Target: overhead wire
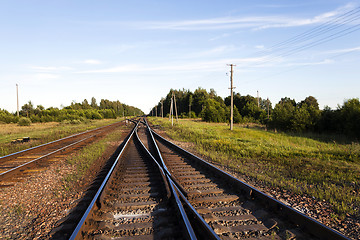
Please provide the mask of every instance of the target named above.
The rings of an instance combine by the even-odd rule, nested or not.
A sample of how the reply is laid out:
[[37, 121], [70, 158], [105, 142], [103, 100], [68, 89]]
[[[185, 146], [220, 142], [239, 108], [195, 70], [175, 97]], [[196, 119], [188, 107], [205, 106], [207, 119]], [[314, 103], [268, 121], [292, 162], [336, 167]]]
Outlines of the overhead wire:
[[[260, 63], [263, 64], [285, 57], [289, 56], [302, 51], [313, 47], [322, 44], [333, 40], [347, 35], [359, 30], [360, 30], [360, 24], [358, 24], [353, 26], [336, 33], [334, 33], [330, 35], [325, 37], [301, 46], [297, 47], [293, 49], [280, 54], [278, 54], [274, 56], [270, 56], [265, 60], [264, 60]], [[253, 63], [255, 64], [253, 65], [257, 64], [259, 63]]]
[[[360, 29], [358, 24], [334, 33], [333, 31], [344, 26], [353, 22], [360, 19], [360, 7], [351, 10], [318, 26], [303, 33], [297, 35], [289, 39], [276, 44], [265, 50], [258, 52], [257, 55], [274, 50], [266, 56], [262, 56], [263, 59], [252, 64], [247, 66], [255, 66], [279, 59], [283, 57], [288, 56], [306, 49], [322, 44], [349, 34], [356, 31]], [[329, 35], [325, 35], [325, 37], [319, 39], [315, 38], [321, 36], [327, 33], [332, 33]]]
[[[280, 75], [284, 73], [293, 71], [306, 67], [314, 65], [310, 63], [308, 64], [304, 64], [300, 66], [297, 66], [287, 70], [278, 72], [273, 74], [262, 77], [252, 80], [242, 82], [242, 84], [246, 84], [251, 82], [252, 83], [258, 81], [260, 81], [264, 79], [268, 79], [272, 77]], [[357, 48], [357, 49], [350, 50], [342, 53], [337, 54], [327, 59], [333, 59], [346, 55], [353, 53], [357, 51], [360, 51], [360, 49]]]
[[[313, 37], [314, 34], [318, 35], [320, 31], [320, 33], [328, 30], [332, 30], [332, 28], [336, 27], [335, 23], [336, 25], [337, 23], [339, 28], [340, 24], [344, 24], [346, 21], [339, 22], [341, 21], [339, 20], [343, 18], [346, 16], [351, 16], [360, 12], [360, 7], [358, 7], [341, 15], [322, 24], [316, 27], [297, 35], [291, 38], [276, 44], [270, 47], [269, 49], [279, 48], [281, 46], [297, 41], [304, 39], [306, 37]], [[354, 16], [357, 17], [359, 16]]]

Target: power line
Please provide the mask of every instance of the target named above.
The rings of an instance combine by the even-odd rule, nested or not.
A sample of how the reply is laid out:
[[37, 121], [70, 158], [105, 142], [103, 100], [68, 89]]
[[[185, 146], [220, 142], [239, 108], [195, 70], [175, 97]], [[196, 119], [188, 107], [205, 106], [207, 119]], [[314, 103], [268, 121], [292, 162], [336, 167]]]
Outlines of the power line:
[[333, 40], [347, 35], [359, 30], [360, 30], [360, 23], [356, 25], [348, 28], [336, 33], [330, 35], [315, 41], [293, 49], [289, 51], [283, 53], [276, 56], [269, 57], [269, 58], [261, 62], [261, 64], [267, 63], [281, 58], [284, 57], [289, 56], [302, 51], [313, 47], [322, 44]]
[[357, 19], [358, 19], [359, 16], [355, 16], [356, 19], [353, 18], [349, 20], [345, 21], [339, 22], [339, 19], [343, 18], [344, 16], [348, 15], [350, 16], [360, 12], [360, 7], [358, 7], [337, 17], [334, 19], [328, 21], [314, 28], [304, 32], [289, 39], [282, 42], [276, 44], [269, 48], [271, 49], [277, 47], [277, 48], [286, 44], [288, 44], [295, 41], [298, 41], [306, 37], [312, 37], [314, 33], [318, 34], [327, 30], [329, 30], [329, 25], [330, 27], [331, 25], [330, 30], [335, 27], [337, 27], [333, 25], [338, 24], [338, 25], [342, 24], [345, 24], [349, 22], [351, 22]]
[[[246, 84], [251, 82], [252, 83], [258, 81], [259, 81], [283, 74], [284, 73], [294, 71], [305, 67], [312, 66], [312, 64], [304, 64], [306, 65], [297, 66], [287, 70], [278, 72], [273, 74], [272, 74], [259, 78], [250, 81], [246, 81], [242, 82], [242, 84]], [[335, 55], [328, 59], [333, 59], [346, 55], [353, 53], [360, 50], [356, 49], [355, 49], [344, 53], [340, 53], [336, 55]]]
[[[257, 55], [260, 53], [264, 53], [269, 51], [273, 49], [273, 52], [268, 55], [270, 56], [265, 56], [263, 60], [249, 65], [250, 66], [254, 66], [266, 63], [285, 56], [288, 56], [306, 49], [322, 44], [341, 37], [347, 35], [360, 29], [358, 24], [328, 35], [324, 35], [332, 32], [337, 29], [342, 28], [346, 24], [348, 24], [360, 19], [360, 7], [358, 7], [341, 15], [331, 20], [305, 32], [297, 35], [289, 39], [274, 45], [268, 49], [260, 52]], [[317, 40], [316, 38], [322, 35], [326, 36]]]

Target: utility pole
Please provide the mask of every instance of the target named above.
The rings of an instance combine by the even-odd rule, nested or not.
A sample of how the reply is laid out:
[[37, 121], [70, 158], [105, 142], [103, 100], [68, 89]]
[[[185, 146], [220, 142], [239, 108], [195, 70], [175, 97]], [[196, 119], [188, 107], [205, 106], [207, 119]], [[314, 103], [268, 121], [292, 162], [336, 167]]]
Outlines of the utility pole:
[[191, 109], [192, 99], [192, 95], [190, 95], [189, 98], [189, 118], [191, 118]]
[[189, 118], [191, 118], [191, 114], [190, 116], [191, 110], [191, 103], [189, 103]]
[[161, 100], [161, 116], [163, 119], [163, 100]]
[[156, 118], [157, 116], [157, 105], [155, 106], [156, 110]]
[[259, 95], [259, 91], [257, 89], [257, 100], [258, 108], [260, 108]]
[[171, 119], [172, 125], [173, 127], [173, 98], [171, 97], [170, 111], [169, 120]]
[[173, 125], [173, 121], [174, 109], [175, 107], [176, 121], [178, 121], [177, 109], [176, 104], [176, 100], [174, 92], [172, 92], [171, 102], [170, 106], [170, 110], [169, 121], [171, 117], [172, 127]]
[[232, 64], [228, 64], [228, 66], [231, 66], [231, 73], [230, 77], [231, 87], [230, 86], [231, 94], [231, 107], [230, 122], [230, 130], [233, 130], [233, 89], [236, 87], [233, 87], [233, 67], [237, 65]]
[[19, 103], [18, 90], [18, 84], [16, 84], [16, 88], [17, 98], [17, 117], [19, 117]]
[[177, 107], [176, 104], [176, 98], [174, 92], [173, 93], [174, 102], [176, 117], [176, 121], [178, 121]]
[[268, 119], [269, 121], [269, 98], [267, 98], [267, 107]]

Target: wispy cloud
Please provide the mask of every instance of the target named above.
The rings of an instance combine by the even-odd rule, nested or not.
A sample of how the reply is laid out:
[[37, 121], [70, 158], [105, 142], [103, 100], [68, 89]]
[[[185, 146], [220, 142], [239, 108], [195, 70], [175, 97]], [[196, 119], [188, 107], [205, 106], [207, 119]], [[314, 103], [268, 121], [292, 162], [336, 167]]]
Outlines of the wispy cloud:
[[92, 70], [79, 71], [75, 73], [119, 73], [135, 71], [140, 71], [141, 69], [142, 68], [138, 65], [132, 64], [134, 65], [124, 65], [107, 68]]
[[222, 70], [227, 67], [226, 65], [230, 63], [241, 64], [255, 63], [263, 61], [263, 58], [226, 58], [228, 59], [223, 59], [212, 61], [198, 61], [182, 63], [176, 63], [164, 65], [164, 64], [160, 65], [146, 66], [133, 64], [129, 65], [122, 65], [113, 67], [94, 70], [80, 71], [76, 73], [82, 74], [93, 73], [115, 73], [140, 72], [144, 72], [181, 71], [205, 71], [209, 72]]
[[88, 64], [95, 65], [102, 64], [102, 62], [98, 60], [92, 59], [86, 59], [88, 60], [84, 60], [83, 63]]
[[291, 63], [283, 65], [284, 67], [297, 66], [311, 66], [322, 65], [333, 64], [335, 61], [332, 59], [324, 59], [324, 60], [316, 62], [305, 62]]
[[221, 45], [223, 46], [218, 46], [213, 48], [202, 51], [186, 54], [185, 53], [184, 58], [193, 58], [206, 57], [215, 56], [219, 56], [226, 53], [233, 52], [241, 48], [237, 47], [236, 47], [232, 45]]
[[36, 71], [34, 72], [46, 73], [51, 72], [68, 71], [74, 69], [70, 67], [61, 66], [57, 67], [51, 66], [29, 66], [30, 69]]
[[226, 38], [232, 35], [233, 34], [228, 33], [224, 33], [218, 36], [216, 36], [214, 37], [209, 39], [209, 41], [213, 41], [221, 39]]
[[334, 17], [339, 15], [355, 7], [354, 4], [348, 4], [331, 11], [327, 12], [308, 18], [296, 18], [288, 16], [279, 15], [269, 16], [259, 16], [237, 17], [227, 17], [207, 19], [172, 21], [157, 21], [135, 22], [128, 22], [125, 24], [136, 28], [154, 30], [214, 30], [235, 29], [248, 28], [256, 30], [271, 28], [275, 28], [292, 27], [316, 24], [319, 23], [323, 23]]
[[138, 27], [147, 29], [156, 30], [220, 30], [227, 29], [250, 28], [258, 28], [264, 25], [264, 23], [273, 24], [278, 24], [291, 21], [288, 17], [276, 16], [256, 16], [254, 17], [238, 17], [240, 18], [232, 17], [216, 18], [212, 19], [190, 20], [179, 21], [157, 22], [149, 22], [139, 23]]
[[348, 48], [344, 49], [340, 49], [334, 50], [323, 52], [323, 54], [336, 54], [347, 53], [360, 51], [360, 46], [358, 47]]
[[258, 45], [254, 47], [259, 50], [264, 50], [265, 48], [265, 46], [263, 45]]
[[60, 77], [60, 76], [56, 74], [42, 73], [38, 73], [40, 74], [36, 74], [35, 73], [34, 78], [40, 80], [45, 80], [56, 79]]
[[260, 29], [272, 28], [293, 27], [302, 26], [306, 25], [319, 24], [324, 23], [335, 17], [340, 15], [354, 8], [354, 4], [350, 3], [340, 7], [332, 11], [326, 12], [318, 15], [311, 18], [305, 18], [293, 19], [289, 18], [287, 22], [282, 22], [280, 21], [276, 23], [277, 22], [270, 22], [256, 28], [257, 30]]

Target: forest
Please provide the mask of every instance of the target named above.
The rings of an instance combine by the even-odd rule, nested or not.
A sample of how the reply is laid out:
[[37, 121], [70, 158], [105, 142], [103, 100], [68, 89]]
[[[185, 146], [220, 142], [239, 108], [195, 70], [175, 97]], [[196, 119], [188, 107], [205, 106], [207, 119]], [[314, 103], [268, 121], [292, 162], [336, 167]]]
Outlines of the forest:
[[[360, 139], [360, 103], [358, 98], [354, 98], [344, 101], [343, 105], [334, 110], [327, 106], [321, 111], [316, 97], [308, 96], [303, 101], [298, 102], [288, 97], [283, 98], [273, 107], [271, 102], [267, 99], [257, 98], [249, 95], [243, 96], [238, 93], [234, 93], [234, 123], [257, 123], [265, 125], [267, 128], [296, 133], [307, 132], [338, 134], [342, 134], [355, 139]], [[180, 118], [200, 118], [204, 121], [211, 122], [230, 122], [230, 96], [223, 98], [217, 95], [214, 89], [207, 90], [202, 88], [198, 88], [193, 93], [189, 90], [177, 90], [171, 89], [166, 97], [162, 98], [156, 106], [151, 110], [150, 114], [160, 116], [169, 116], [172, 95], [174, 94], [177, 108], [177, 113]]]
[[26, 125], [33, 122], [61, 122], [76, 123], [91, 119], [106, 119], [126, 116], [143, 115], [144, 113], [138, 108], [124, 104], [118, 101], [112, 101], [105, 99], [101, 99], [99, 105], [94, 97], [92, 97], [90, 102], [90, 104], [86, 98], [80, 103], [72, 102], [70, 106], [67, 106], [60, 109], [52, 107], [46, 109], [41, 105], [34, 106], [32, 102], [30, 101], [22, 106], [18, 118], [17, 113], [11, 113], [5, 110], [0, 110], [0, 122], [5, 123], [20, 123]]

